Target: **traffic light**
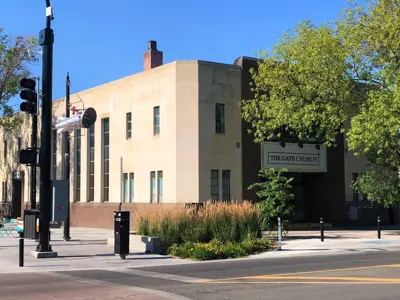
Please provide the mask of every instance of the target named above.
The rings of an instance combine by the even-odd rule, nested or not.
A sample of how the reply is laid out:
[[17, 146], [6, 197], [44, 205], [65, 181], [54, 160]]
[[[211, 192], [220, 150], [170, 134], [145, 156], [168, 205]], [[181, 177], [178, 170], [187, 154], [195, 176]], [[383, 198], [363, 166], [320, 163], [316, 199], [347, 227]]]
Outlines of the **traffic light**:
[[20, 104], [20, 110], [29, 114], [37, 114], [37, 113], [38, 96], [35, 89], [36, 87], [36, 83], [35, 79], [29, 78], [22, 78], [20, 82], [20, 87], [24, 89], [20, 92], [20, 98], [25, 101]]

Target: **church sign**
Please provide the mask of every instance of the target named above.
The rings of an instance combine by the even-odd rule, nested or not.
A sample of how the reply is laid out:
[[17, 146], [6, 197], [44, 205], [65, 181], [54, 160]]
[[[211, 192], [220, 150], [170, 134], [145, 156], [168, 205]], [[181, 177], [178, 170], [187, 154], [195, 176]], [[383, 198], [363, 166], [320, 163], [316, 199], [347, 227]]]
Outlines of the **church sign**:
[[319, 150], [312, 144], [304, 144], [302, 149], [297, 143], [286, 143], [284, 148], [281, 146], [279, 142], [264, 142], [262, 145], [262, 168], [271, 168], [278, 169], [285, 168], [292, 172], [311, 172], [315, 173], [326, 172], [326, 147], [321, 144]]

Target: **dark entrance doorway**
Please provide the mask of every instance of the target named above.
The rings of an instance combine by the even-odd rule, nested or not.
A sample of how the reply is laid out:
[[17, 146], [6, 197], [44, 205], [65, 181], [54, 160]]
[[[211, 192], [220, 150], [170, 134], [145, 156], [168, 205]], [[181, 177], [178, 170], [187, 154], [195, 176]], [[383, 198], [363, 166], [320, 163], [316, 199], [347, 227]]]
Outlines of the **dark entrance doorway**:
[[289, 177], [287, 178], [293, 177], [292, 185], [293, 189], [294, 199], [294, 203], [295, 217], [294, 222], [307, 222], [308, 219], [307, 202], [305, 198], [304, 188], [303, 175], [302, 173], [289, 173], [287, 177]]
[[15, 171], [13, 172], [12, 185], [12, 211], [11, 216], [12, 218], [16, 218], [21, 217], [22, 212], [23, 190], [24, 172], [19, 171]]

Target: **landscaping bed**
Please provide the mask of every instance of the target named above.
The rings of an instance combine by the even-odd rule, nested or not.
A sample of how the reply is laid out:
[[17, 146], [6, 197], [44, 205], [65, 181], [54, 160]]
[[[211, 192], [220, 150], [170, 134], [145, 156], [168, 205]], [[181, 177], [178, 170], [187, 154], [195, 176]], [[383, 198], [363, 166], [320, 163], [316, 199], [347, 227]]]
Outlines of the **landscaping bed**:
[[161, 241], [161, 253], [185, 259], [207, 260], [243, 257], [253, 254], [267, 251], [274, 248], [273, 243], [267, 238], [263, 238], [260, 223], [261, 214], [259, 206], [245, 201], [219, 202], [215, 203], [209, 202], [200, 207], [188, 207], [184, 205], [170, 205], [166, 206], [156, 205], [144, 212], [135, 211], [137, 234], [148, 236], [159, 237]]

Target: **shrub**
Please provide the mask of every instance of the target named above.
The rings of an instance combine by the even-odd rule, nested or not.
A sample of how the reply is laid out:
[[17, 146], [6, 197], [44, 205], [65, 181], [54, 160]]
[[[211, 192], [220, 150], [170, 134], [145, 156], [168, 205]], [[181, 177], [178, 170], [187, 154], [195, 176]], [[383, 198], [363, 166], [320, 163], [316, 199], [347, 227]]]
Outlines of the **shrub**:
[[249, 202], [245, 201], [220, 202], [214, 203], [210, 201], [198, 209], [194, 207], [187, 207], [183, 204], [159, 205], [155, 204], [145, 211], [135, 211], [137, 234], [161, 237], [161, 243], [162, 253], [167, 253], [168, 248], [174, 244], [180, 245], [188, 242], [197, 243], [207, 243], [215, 239], [222, 243], [235, 242], [239, 242], [251, 238], [257, 238], [261, 236], [261, 230], [259, 225], [260, 219], [260, 211], [258, 206], [253, 205]]
[[293, 178], [288, 178], [283, 174], [287, 172], [287, 169], [281, 169], [277, 171], [273, 169], [264, 169], [259, 171], [259, 176], [264, 179], [262, 182], [251, 185], [248, 189], [257, 189], [257, 195], [260, 199], [261, 217], [261, 224], [262, 230], [275, 230], [277, 226], [277, 217], [280, 217], [282, 221], [282, 229], [286, 231], [288, 224], [294, 219], [294, 208], [293, 201], [294, 197], [291, 184]]
[[187, 258], [199, 260], [210, 260], [234, 258], [243, 257], [248, 255], [265, 251], [271, 249], [271, 242], [267, 239], [259, 238], [257, 239], [249, 239], [239, 243], [235, 242], [231, 242], [223, 243], [217, 240], [213, 240], [208, 243], [201, 243], [187, 242], [181, 245], [174, 244], [169, 249], [169, 253], [173, 256], [181, 258]]

